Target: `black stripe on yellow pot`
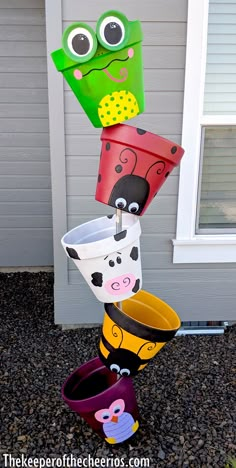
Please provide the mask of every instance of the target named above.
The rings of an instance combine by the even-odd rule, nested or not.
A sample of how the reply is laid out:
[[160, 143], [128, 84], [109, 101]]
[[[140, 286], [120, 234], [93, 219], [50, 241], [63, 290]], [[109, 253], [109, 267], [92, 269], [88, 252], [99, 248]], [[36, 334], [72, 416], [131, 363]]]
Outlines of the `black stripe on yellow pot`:
[[100, 342], [99, 355], [103, 363], [112, 371], [124, 376], [134, 376], [145, 367], [148, 363], [160, 350], [164, 345], [174, 337], [181, 324], [180, 319], [175, 311], [167, 304], [159, 298], [142, 289], [136, 295], [129, 299], [122, 302], [122, 311], [116, 303], [105, 303], [105, 312], [103, 324], [102, 334]]

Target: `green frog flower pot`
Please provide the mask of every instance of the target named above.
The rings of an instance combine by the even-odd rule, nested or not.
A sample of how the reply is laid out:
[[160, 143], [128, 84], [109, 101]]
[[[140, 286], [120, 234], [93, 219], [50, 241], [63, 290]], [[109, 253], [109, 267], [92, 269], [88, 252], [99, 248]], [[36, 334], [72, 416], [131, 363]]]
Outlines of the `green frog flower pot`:
[[174, 168], [179, 164], [184, 152], [183, 148], [179, 145], [160, 136], [132, 126], [123, 124], [120, 124], [103, 129], [101, 136], [102, 146], [96, 192], [95, 196], [96, 200], [111, 206], [136, 215], [142, 216]]
[[117, 376], [106, 368], [97, 356], [81, 366], [72, 373], [65, 382], [62, 388], [62, 396], [67, 405], [74, 411], [80, 415], [93, 429], [97, 433], [110, 444], [116, 444], [121, 443], [133, 436], [139, 427], [138, 417], [139, 417], [138, 409], [134, 390], [132, 380], [124, 377], [117, 380]]
[[117, 303], [109, 303], [105, 304], [105, 312], [101, 339], [100, 341], [99, 356], [102, 362], [112, 371], [123, 376], [133, 376], [144, 369], [150, 360], [160, 351], [162, 347], [174, 337], [181, 324], [180, 320], [176, 312], [166, 303], [159, 298], [142, 289], [133, 297], [122, 302], [122, 310], [118, 307]]
[[122, 221], [122, 231], [116, 234], [116, 219], [115, 215], [111, 215], [95, 219], [79, 226], [66, 233], [62, 240], [62, 244], [66, 253], [74, 262], [98, 300], [102, 302], [107, 302], [122, 301], [136, 294], [142, 286], [142, 276], [140, 252], [140, 240], [141, 230], [139, 218], [130, 214], [124, 213]]
[[91, 27], [84, 23], [79, 22], [71, 24], [64, 32], [62, 39], [62, 49], [54, 51], [51, 55], [57, 70], [61, 72], [77, 98], [94, 127], [107, 127], [130, 119], [143, 112], [145, 104], [144, 95], [142, 51], [142, 36], [141, 23], [137, 21], [129, 21], [125, 15], [112, 9], [103, 14], [97, 22], [96, 35]]

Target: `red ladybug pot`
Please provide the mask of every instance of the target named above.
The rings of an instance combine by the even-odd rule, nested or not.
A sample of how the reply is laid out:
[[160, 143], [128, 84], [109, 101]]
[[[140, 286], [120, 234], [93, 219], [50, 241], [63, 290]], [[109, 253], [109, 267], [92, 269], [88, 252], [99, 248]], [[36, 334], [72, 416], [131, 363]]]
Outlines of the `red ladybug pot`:
[[126, 377], [122, 377], [117, 381], [117, 375], [107, 369], [97, 357], [84, 364], [73, 372], [65, 382], [62, 388], [62, 396], [64, 400], [72, 410], [76, 412], [103, 438], [110, 444], [115, 444], [120, 443], [132, 437], [139, 427], [138, 416], [138, 408], [131, 378]]
[[170, 141], [159, 136], [141, 129], [123, 124], [119, 124], [108, 128], [103, 129], [101, 136], [102, 143], [102, 147], [98, 178], [95, 199], [98, 201], [116, 208], [138, 215], [143, 215], [151, 202], [175, 166], [179, 164], [184, 152], [182, 147]]

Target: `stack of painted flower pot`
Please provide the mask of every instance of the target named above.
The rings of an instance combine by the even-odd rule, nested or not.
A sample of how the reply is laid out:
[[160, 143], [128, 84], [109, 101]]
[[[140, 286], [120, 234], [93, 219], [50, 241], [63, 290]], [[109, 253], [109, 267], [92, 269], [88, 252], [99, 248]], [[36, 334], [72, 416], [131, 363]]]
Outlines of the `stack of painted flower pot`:
[[152, 133], [121, 123], [144, 111], [144, 98], [141, 25], [139, 21], [129, 21], [121, 12], [109, 11], [101, 16], [97, 24], [96, 35], [91, 27], [83, 23], [74, 23], [65, 30], [62, 40], [62, 48], [51, 54], [56, 67], [64, 76], [94, 126], [103, 128], [101, 135], [102, 146], [95, 199], [114, 208], [114, 214], [93, 220], [74, 228], [63, 236], [62, 244], [67, 254], [74, 262], [98, 300], [104, 303], [105, 314], [98, 353], [99, 356], [84, 364], [69, 376], [62, 388], [62, 396], [71, 409], [80, 414], [102, 438], [112, 444], [123, 442], [132, 436], [139, 427], [137, 405], [131, 377], [139, 373], [168, 341], [172, 339], [180, 326], [180, 319], [174, 310], [159, 298], [142, 289], [142, 277], [140, 243], [141, 230], [139, 216], [143, 215], [172, 170], [179, 163], [184, 152], [180, 146]]

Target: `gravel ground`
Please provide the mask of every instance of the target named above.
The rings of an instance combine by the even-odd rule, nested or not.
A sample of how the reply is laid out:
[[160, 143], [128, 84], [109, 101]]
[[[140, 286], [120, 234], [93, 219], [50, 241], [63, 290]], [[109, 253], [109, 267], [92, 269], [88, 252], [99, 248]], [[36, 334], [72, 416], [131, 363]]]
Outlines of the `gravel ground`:
[[151, 468], [172, 467], [208, 467], [219, 468], [224, 467], [229, 456], [236, 456], [235, 423], [236, 358], [235, 353], [236, 327], [231, 328], [222, 336], [198, 336], [178, 337], [166, 346], [139, 376], [135, 377], [134, 381], [140, 412], [140, 428], [135, 437], [119, 446], [110, 447], [104, 442], [74, 413], [65, 405], [60, 396], [61, 385], [71, 371], [97, 354], [97, 345], [99, 340], [100, 328], [71, 330], [63, 331], [53, 323], [53, 273], [25, 273], [0, 274], [1, 322], [3, 330], [1, 346], [3, 366], [3, 375], [1, 389], [1, 414], [3, 418], [3, 433], [1, 437], [1, 452], [10, 454], [14, 457], [24, 456], [31, 457], [60, 457], [64, 454], [72, 454], [76, 457], [124, 457], [127, 461], [133, 457], [149, 457]]

